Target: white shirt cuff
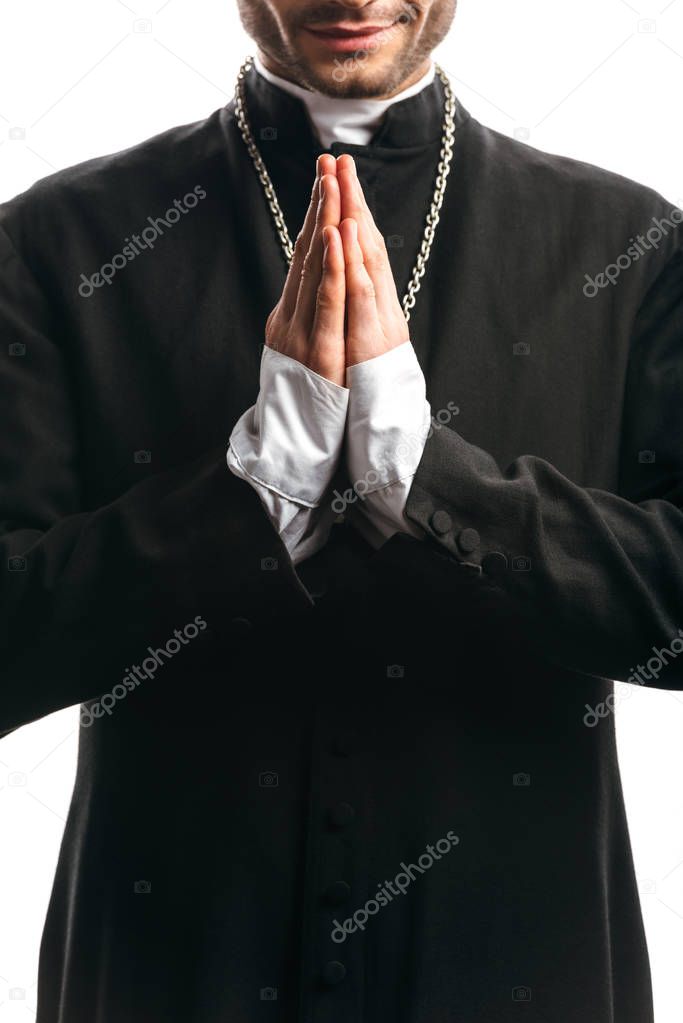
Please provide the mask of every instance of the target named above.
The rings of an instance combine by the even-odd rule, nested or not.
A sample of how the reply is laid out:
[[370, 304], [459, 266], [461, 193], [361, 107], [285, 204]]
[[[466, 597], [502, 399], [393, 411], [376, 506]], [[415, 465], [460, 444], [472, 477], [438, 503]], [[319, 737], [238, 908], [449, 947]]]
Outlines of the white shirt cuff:
[[297, 361], [266, 346], [263, 350], [260, 371], [260, 390], [255, 404], [240, 417], [230, 437], [230, 450], [243, 473], [255, 483], [290, 501], [309, 508], [318, 507], [335, 473], [343, 442], [349, 395], [348, 389], [324, 378]]
[[349, 389], [349, 404], [346, 433], [347, 439], [347, 466], [351, 484], [351, 503], [357, 506], [370, 521], [372, 528], [364, 530], [371, 543], [375, 533], [375, 543], [383, 541], [398, 531], [420, 536], [425, 534], [405, 517], [405, 503], [431, 427], [431, 409], [426, 397], [426, 383], [412, 344], [407, 342], [382, 355], [348, 368], [346, 378]]

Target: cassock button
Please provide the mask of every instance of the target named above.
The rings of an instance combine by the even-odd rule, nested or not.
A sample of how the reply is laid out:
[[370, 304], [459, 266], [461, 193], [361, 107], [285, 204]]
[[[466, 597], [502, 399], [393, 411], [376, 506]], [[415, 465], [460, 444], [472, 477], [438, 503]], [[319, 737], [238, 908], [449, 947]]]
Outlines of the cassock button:
[[440, 535], [446, 534], [452, 528], [452, 520], [449, 514], [445, 511], [441, 510], [437, 510], [432, 515], [430, 521], [434, 532]]
[[331, 825], [335, 830], [340, 830], [346, 827], [351, 823], [355, 816], [355, 810], [350, 804], [342, 802], [330, 809], [328, 816]]
[[486, 554], [482, 560], [481, 566], [483, 571], [488, 575], [494, 578], [500, 577], [507, 571], [508, 565], [507, 557], [501, 552], [494, 551]]
[[342, 982], [346, 975], [346, 968], [343, 963], [336, 961], [330, 961], [325, 964], [322, 973], [322, 978], [325, 983], [330, 986], [335, 986]]
[[350, 885], [344, 881], [339, 880], [331, 883], [325, 891], [324, 895], [325, 901], [332, 905], [337, 906], [344, 904], [349, 900], [351, 893]]
[[478, 531], [472, 528], [464, 528], [459, 534], [457, 539], [458, 545], [461, 551], [466, 554], [473, 553], [480, 545], [480, 537]]
[[240, 636], [246, 637], [252, 631], [253, 626], [250, 620], [244, 617], [236, 617], [232, 619], [230, 624], [233, 632]]

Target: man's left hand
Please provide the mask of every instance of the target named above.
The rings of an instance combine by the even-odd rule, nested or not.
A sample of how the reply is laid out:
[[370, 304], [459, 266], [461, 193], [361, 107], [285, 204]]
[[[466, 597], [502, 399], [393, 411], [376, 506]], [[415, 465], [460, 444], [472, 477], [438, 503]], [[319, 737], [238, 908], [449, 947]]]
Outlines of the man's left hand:
[[[345, 335], [347, 367], [372, 359], [409, 341], [409, 330], [398, 296], [383, 236], [377, 227], [365, 199], [352, 157], [346, 153], [337, 159], [337, 177], [341, 198], [341, 217], [338, 229], [344, 254], [346, 286], [346, 326]], [[333, 234], [338, 228], [326, 227], [326, 233]], [[337, 238], [331, 243], [337, 248]]]

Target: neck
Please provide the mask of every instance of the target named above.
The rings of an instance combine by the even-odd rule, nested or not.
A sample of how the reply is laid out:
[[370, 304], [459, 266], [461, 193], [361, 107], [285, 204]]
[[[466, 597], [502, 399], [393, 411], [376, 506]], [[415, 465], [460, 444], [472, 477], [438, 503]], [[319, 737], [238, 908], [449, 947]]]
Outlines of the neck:
[[[409, 88], [427, 74], [431, 65], [431, 57], [426, 57], [424, 61], [412, 72], [394, 89], [388, 92], [365, 97], [372, 100], [385, 100], [390, 99]], [[264, 52], [259, 48], [257, 52], [262, 65], [273, 74], [301, 88], [310, 88], [305, 85], [293, 75], [291, 69], [283, 65]]]
[[368, 145], [383, 121], [389, 107], [420, 92], [434, 81], [435, 65], [428, 61], [428, 70], [413, 84], [405, 87], [387, 99], [333, 97], [305, 87], [290, 79], [285, 79], [263, 64], [258, 51], [254, 61], [257, 72], [279, 89], [292, 95], [302, 103], [305, 108], [314, 133], [323, 147], [328, 149], [335, 141], [357, 145]]

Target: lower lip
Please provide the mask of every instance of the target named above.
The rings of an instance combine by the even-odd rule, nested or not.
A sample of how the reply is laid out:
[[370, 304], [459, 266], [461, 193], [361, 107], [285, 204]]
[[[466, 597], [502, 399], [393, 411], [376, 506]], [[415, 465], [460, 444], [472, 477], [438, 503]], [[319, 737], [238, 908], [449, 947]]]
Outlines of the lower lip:
[[374, 47], [381, 36], [389, 30], [389, 27], [378, 29], [372, 32], [350, 36], [346, 35], [323, 34], [306, 28], [307, 32], [333, 52], [351, 52], [370, 49]]

